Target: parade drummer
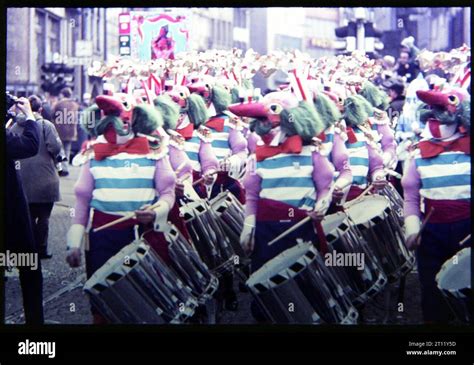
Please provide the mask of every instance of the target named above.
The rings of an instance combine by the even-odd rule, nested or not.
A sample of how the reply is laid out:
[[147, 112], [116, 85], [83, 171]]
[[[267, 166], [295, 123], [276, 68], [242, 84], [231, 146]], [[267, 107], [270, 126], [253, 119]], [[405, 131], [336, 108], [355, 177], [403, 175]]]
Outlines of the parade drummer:
[[212, 187], [210, 198], [213, 198], [223, 191], [227, 190], [236, 196], [241, 203], [245, 203], [245, 194], [242, 186], [238, 180], [243, 175], [245, 164], [248, 154], [247, 145], [247, 141], [243, 133], [243, 127], [239, 118], [228, 113], [227, 108], [232, 103], [231, 85], [229, 79], [221, 80], [217, 80], [208, 75], [204, 75], [199, 81], [192, 83], [187, 86], [192, 93], [197, 93], [203, 97], [210, 113], [210, 119], [206, 122], [205, 126], [211, 130], [212, 136], [212, 146], [219, 163], [219, 172], [215, 181]]
[[246, 192], [246, 217], [240, 243], [248, 250], [252, 252], [252, 271], [256, 270], [266, 262], [284, 250], [295, 245], [297, 237], [316, 243], [316, 234], [312, 223], [308, 222], [288, 236], [268, 247], [268, 243], [296, 223], [309, 215], [316, 219], [322, 219], [331, 201], [330, 188], [332, 184], [334, 169], [326, 157], [319, 153], [317, 146], [312, 144], [314, 136], [322, 132], [324, 127], [311, 103], [299, 100], [290, 92], [273, 92], [268, 94], [259, 102], [242, 103], [229, 106], [229, 110], [236, 115], [258, 118], [255, 130], [262, 138], [261, 144], [257, 146], [255, 156], [251, 157], [244, 180]]
[[[184, 81], [179, 82], [166, 92], [179, 107], [179, 117], [176, 123], [175, 132], [183, 138], [181, 138], [171, 131], [167, 131], [180, 145], [183, 148], [190, 160], [193, 172], [193, 181], [199, 180], [202, 176], [206, 193], [215, 179], [219, 164], [212, 146], [212, 138], [211, 131], [204, 125], [208, 118], [208, 113], [205, 102], [201, 96], [196, 94], [191, 94], [188, 88], [182, 85]], [[202, 185], [197, 185], [195, 188], [198, 193], [203, 191]]]
[[[133, 106], [133, 102], [129, 96], [124, 94], [116, 94], [112, 96], [101, 95], [96, 98], [97, 105], [90, 108], [85, 111], [90, 133], [98, 137], [81, 169], [75, 188], [76, 204], [74, 211], [73, 223], [67, 235], [67, 260], [71, 267], [79, 267], [81, 260], [81, 245], [90, 217], [92, 228], [97, 228], [128, 214], [135, 213], [136, 217], [109, 228], [98, 231], [89, 230], [89, 246], [86, 252], [86, 270], [88, 278], [118, 252], [135, 239], [137, 234], [146, 229], [161, 231], [166, 227], [168, 214], [175, 201], [175, 181], [176, 177], [170, 164], [165, 145], [151, 150], [148, 138], [138, 137], [137, 133], [150, 134], [159, 126], [161, 116], [152, 106], [146, 105]], [[169, 262], [166, 240], [161, 233], [147, 239], [148, 243], [160, 254], [164, 260]], [[99, 315], [96, 308], [92, 306], [94, 323], [104, 323], [103, 317]], [[154, 210], [148, 210], [144, 208], [156, 202], [160, 203]]]
[[[324, 93], [313, 90], [313, 99], [316, 111], [324, 123], [325, 129], [321, 134], [317, 136], [321, 144], [321, 153], [327, 155], [330, 162], [334, 165], [335, 171], [335, 180], [332, 203], [337, 204], [341, 202], [342, 198], [346, 195], [349, 190], [353, 180], [349, 160], [349, 155], [342, 135], [342, 131], [339, 126], [342, 116], [335, 103], [339, 102], [337, 95], [329, 92]], [[337, 209], [334, 204], [331, 209]]]
[[[180, 116], [176, 125], [176, 131], [182, 138], [180, 140], [181, 146], [189, 157], [193, 171], [193, 176], [195, 180], [200, 179], [202, 174], [205, 189], [198, 185], [194, 188], [200, 196], [210, 198], [211, 187], [216, 179], [216, 174], [219, 168], [219, 164], [212, 143], [212, 135], [210, 129], [203, 124], [208, 120], [208, 111], [204, 100], [202, 96], [195, 93], [191, 94], [189, 90], [186, 86], [182, 86], [182, 81], [175, 84], [171, 90], [167, 92], [172, 99], [180, 108]], [[233, 288], [233, 274], [224, 274], [219, 287], [218, 298], [224, 301], [224, 308], [235, 311], [238, 307], [238, 302], [236, 294]], [[180, 139], [171, 132], [172, 138], [176, 140]]]
[[346, 197], [347, 202], [358, 197], [367, 187], [370, 182], [377, 189], [383, 188], [386, 183], [382, 153], [379, 145], [380, 135], [369, 126], [367, 122], [369, 117], [373, 111], [372, 107], [366, 99], [359, 95], [350, 95], [342, 101], [343, 118], [335, 125], [340, 131], [341, 136], [345, 143], [349, 156], [349, 163], [353, 179], [351, 187]]
[[[419, 278], [421, 285], [423, 319], [427, 323], [447, 323], [451, 318], [449, 308], [437, 287], [435, 277], [443, 263], [464, 247], [459, 245], [471, 232], [470, 210], [471, 184], [470, 133], [470, 96], [465, 90], [443, 88], [443, 90], [417, 91], [418, 98], [424, 103], [420, 110], [420, 120], [426, 125], [416, 149], [407, 161], [402, 182], [405, 203], [404, 210], [407, 247], [416, 251]], [[431, 214], [422, 232], [420, 220]], [[471, 246], [470, 239], [465, 242], [463, 246]], [[420, 202], [425, 207], [420, 210]]]
[[391, 118], [393, 119], [392, 115], [388, 115], [387, 111], [390, 105], [390, 101], [388, 95], [382, 90], [369, 81], [365, 81], [359, 94], [369, 101], [373, 108], [373, 115], [370, 116], [368, 120], [370, 127], [380, 135], [380, 146], [382, 150], [382, 155], [384, 167], [390, 170], [395, 170], [398, 161], [396, 151], [397, 145], [395, 139], [394, 131], [391, 126]]

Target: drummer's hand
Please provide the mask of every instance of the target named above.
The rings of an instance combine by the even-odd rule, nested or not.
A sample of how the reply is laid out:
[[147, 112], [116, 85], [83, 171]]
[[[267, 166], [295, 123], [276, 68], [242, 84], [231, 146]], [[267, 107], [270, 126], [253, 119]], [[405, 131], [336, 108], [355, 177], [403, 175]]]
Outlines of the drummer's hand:
[[385, 178], [386, 177], [378, 176], [373, 180], [372, 184], [373, 188], [377, 191], [381, 190], [386, 186], [388, 182]]
[[153, 210], [144, 210], [150, 205], [144, 205], [141, 210], [139, 210], [135, 211], [136, 218], [139, 223], [145, 225], [152, 223], [155, 220], [156, 216], [156, 212]]
[[324, 211], [318, 210], [314, 210], [309, 212], [308, 211], [308, 216], [310, 216], [313, 220], [318, 221], [322, 221], [324, 219], [325, 213]]
[[421, 237], [417, 234], [411, 234], [406, 240], [406, 245], [409, 250], [412, 251], [416, 249], [420, 246], [421, 241]]
[[81, 264], [81, 254], [82, 256], [81, 249], [79, 248], [73, 248], [69, 250], [66, 257], [66, 260], [71, 268], [79, 267]]
[[215, 174], [209, 172], [203, 175], [203, 183], [206, 185], [211, 185], [215, 180]]

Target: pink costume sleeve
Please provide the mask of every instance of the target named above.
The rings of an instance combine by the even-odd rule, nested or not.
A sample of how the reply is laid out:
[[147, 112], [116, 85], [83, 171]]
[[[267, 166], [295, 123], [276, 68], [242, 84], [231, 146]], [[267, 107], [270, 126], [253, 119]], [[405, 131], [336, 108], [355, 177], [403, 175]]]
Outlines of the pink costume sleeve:
[[388, 124], [377, 125], [377, 129], [379, 133], [382, 137], [381, 141], [382, 149], [384, 152], [388, 152], [393, 156], [391, 157], [396, 157], [396, 147], [397, 147], [394, 136], [394, 132], [393, 131]]
[[155, 188], [159, 196], [159, 201], [163, 201], [167, 202], [170, 208], [174, 206], [175, 200], [175, 190], [176, 176], [173, 169], [171, 165], [168, 157], [164, 157], [156, 161], [156, 166], [154, 178]]
[[229, 144], [232, 151], [232, 155], [236, 155], [239, 156], [242, 163], [245, 162], [248, 154], [247, 146], [248, 144], [242, 132], [236, 129], [231, 129], [229, 133]]
[[256, 149], [257, 143], [260, 138], [260, 136], [254, 132], [250, 132], [248, 136], [248, 147], [249, 153], [254, 153]]
[[178, 178], [180, 178], [186, 174], [190, 174], [192, 180], [192, 166], [190, 160], [185, 151], [175, 147], [171, 145], [169, 147], [169, 155], [170, 163], [172, 167], [173, 171], [176, 171], [180, 165], [184, 162], [184, 166], [178, 174]]
[[203, 174], [207, 173], [211, 170], [218, 170], [218, 166], [219, 166], [217, 158], [213, 150], [210, 142], [201, 141], [200, 144], [199, 154], [199, 158], [201, 166], [201, 170]]
[[257, 214], [257, 204], [259, 197], [261, 189], [261, 178], [256, 172], [256, 163], [255, 154], [248, 159], [248, 162], [246, 168], [246, 172], [244, 177], [243, 184], [245, 189], [246, 197], [246, 202], [245, 206], [246, 210], [246, 216], [253, 215]]
[[420, 206], [420, 197], [421, 179], [419, 174], [416, 168], [415, 159], [411, 159], [406, 162], [407, 166], [406, 167], [401, 181], [404, 193], [404, 213], [405, 217], [409, 216], [414, 215], [421, 217]]
[[335, 132], [334, 137], [333, 147], [331, 153], [331, 160], [335, 168], [340, 174], [337, 178], [343, 178], [352, 181], [353, 177], [352, 176], [352, 172], [350, 168], [349, 159], [349, 155], [345, 144], [341, 136]]
[[317, 196], [318, 201], [323, 198], [328, 194], [331, 187], [333, 181], [334, 171], [334, 167], [329, 161], [327, 157], [323, 156], [318, 152], [314, 152], [312, 155], [313, 165], [313, 171], [312, 175], [314, 183], [316, 188]]
[[369, 159], [369, 173], [370, 177], [372, 177], [374, 173], [379, 172], [377, 171], [383, 170], [384, 166], [383, 163], [383, 159], [380, 153], [375, 149], [369, 145], [367, 144]]
[[91, 173], [90, 168], [90, 162], [85, 163], [87, 164], [82, 165], [79, 175], [78, 179], [75, 184], [74, 189], [76, 200], [74, 211], [74, 215], [72, 220], [72, 224], [80, 224], [86, 226], [89, 219], [90, 203], [92, 199], [92, 195], [95, 185], [94, 179]]

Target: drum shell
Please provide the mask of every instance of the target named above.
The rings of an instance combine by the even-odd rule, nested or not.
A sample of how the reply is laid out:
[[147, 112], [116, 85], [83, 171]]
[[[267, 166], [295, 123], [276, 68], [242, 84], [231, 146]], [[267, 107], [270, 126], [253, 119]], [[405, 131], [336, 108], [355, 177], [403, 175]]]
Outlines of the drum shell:
[[229, 241], [224, 232], [219, 220], [208, 204], [204, 201], [198, 201], [189, 203], [182, 206], [180, 210], [193, 243], [199, 255], [209, 268], [213, 270], [223, 265], [227, 262], [233, 259], [234, 253]]
[[[251, 292], [264, 310], [268, 318], [276, 323], [293, 323], [306, 324], [315, 323], [355, 323], [358, 315], [356, 310], [347, 300], [341, 291], [340, 283], [325, 267], [322, 259], [311, 244], [305, 243], [309, 250], [295, 262], [288, 263], [288, 267], [272, 276], [269, 280], [254, 283], [252, 275], [246, 283]], [[296, 246], [285, 251], [261, 267], [258, 271], [270, 270], [271, 262], [284, 259], [286, 253], [295, 248], [302, 248], [301, 243]]]
[[136, 241], [127, 246], [114, 256], [88, 280], [84, 286], [84, 290], [90, 297], [92, 302], [98, 309], [101, 314], [112, 323], [180, 323], [192, 315], [197, 305], [197, 301], [191, 294], [191, 290], [183, 285], [179, 278], [172, 272], [150, 246], [141, 241]]
[[237, 198], [230, 192], [226, 191], [221, 193], [212, 200], [211, 200], [210, 205], [213, 210], [219, 219], [222, 227], [231, 244], [234, 254], [238, 255], [241, 262], [246, 260], [247, 256], [244, 251], [240, 243], [240, 235], [243, 229], [245, 215], [244, 208]]
[[377, 258], [368, 245], [357, 228], [352, 225], [347, 214], [341, 212], [328, 216], [322, 222], [322, 227], [325, 233], [329, 252], [332, 255], [336, 254], [349, 255], [360, 255], [359, 257], [363, 258], [363, 265], [362, 270], [354, 266], [329, 266], [328, 269], [332, 271], [334, 275], [338, 277], [343, 286], [343, 290], [347, 294], [354, 305], [359, 306], [366, 302], [384, 288], [387, 282], [387, 279]]
[[196, 251], [189, 241], [186, 240], [176, 227], [172, 226], [170, 230], [164, 235], [169, 243], [169, 250], [172, 264], [171, 265], [172, 269], [176, 272], [184, 284], [191, 288], [192, 293], [199, 301], [202, 304], [212, 297], [212, 295], [217, 289], [219, 283], [217, 277], [212, 274], [206, 265], [201, 259]]
[[[409, 272], [413, 268], [415, 261], [413, 254], [406, 248], [404, 234], [399, 218], [391, 207], [390, 201], [385, 197], [377, 195], [373, 195], [364, 197], [358, 202], [350, 206], [347, 210], [350, 219], [360, 232], [379, 261], [389, 282], [394, 282]], [[356, 224], [358, 221], [354, 209], [360, 204], [364, 204], [364, 206], [370, 206], [370, 202], [383, 200], [385, 204], [383, 211], [373, 213], [371, 218], [361, 223]]]
[[467, 247], [458, 252], [444, 263], [436, 276], [437, 287], [441, 292], [448, 305], [459, 321], [468, 323], [473, 321], [472, 301], [471, 248]]

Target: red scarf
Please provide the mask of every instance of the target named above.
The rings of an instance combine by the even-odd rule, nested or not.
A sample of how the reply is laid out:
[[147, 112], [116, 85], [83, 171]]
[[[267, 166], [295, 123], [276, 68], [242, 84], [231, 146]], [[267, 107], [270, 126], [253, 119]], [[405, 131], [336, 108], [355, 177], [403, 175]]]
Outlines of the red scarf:
[[211, 128], [217, 131], [218, 132], [222, 132], [224, 128], [225, 119], [218, 117], [210, 119], [206, 124], [206, 127]]
[[291, 153], [298, 154], [302, 152], [303, 142], [300, 136], [296, 135], [287, 138], [283, 143], [277, 146], [273, 146], [265, 145], [256, 147], [256, 157], [257, 161], [262, 161], [270, 157], [283, 153]]
[[136, 137], [123, 144], [103, 143], [97, 143], [92, 146], [95, 156], [95, 160], [102, 160], [108, 157], [116, 155], [123, 152], [131, 154], [148, 154], [150, 151], [148, 140], [144, 137]]
[[177, 129], [176, 132], [177, 132], [186, 140], [192, 138], [194, 130], [194, 126], [191, 122], [189, 125], [181, 129]]
[[348, 140], [347, 142], [351, 144], [356, 143], [358, 141], [354, 131], [352, 127], [347, 125], [346, 130], [348, 138]]
[[418, 143], [420, 150], [422, 159], [432, 158], [435, 157], [444, 152], [458, 151], [470, 155], [470, 136], [464, 136], [451, 141], [438, 141], [432, 140], [422, 141]]

